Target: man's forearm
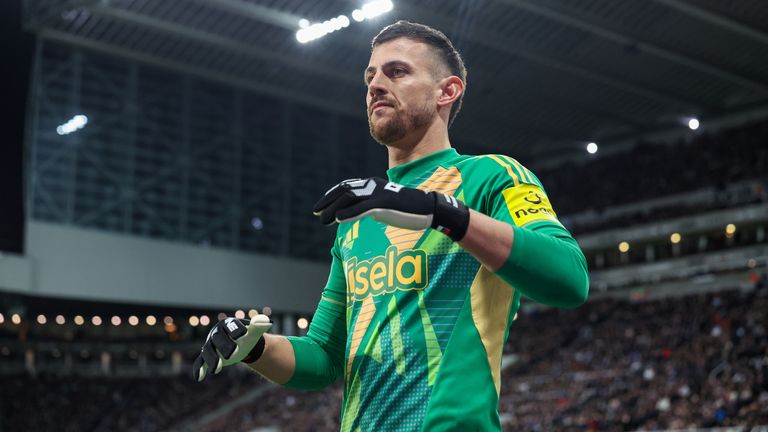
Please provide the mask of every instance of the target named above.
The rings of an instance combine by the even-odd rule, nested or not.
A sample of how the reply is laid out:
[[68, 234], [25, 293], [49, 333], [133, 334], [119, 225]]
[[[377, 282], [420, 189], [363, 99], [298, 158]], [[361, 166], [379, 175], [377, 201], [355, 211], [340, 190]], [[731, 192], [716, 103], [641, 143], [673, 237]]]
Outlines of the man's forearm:
[[294, 374], [295, 368], [295, 353], [292, 345], [286, 337], [278, 335], [268, 334], [264, 334], [265, 348], [260, 358], [257, 361], [246, 365], [251, 369], [255, 371], [269, 380], [278, 384], [284, 384], [288, 382]]
[[[340, 376], [343, 369], [346, 331], [344, 320], [345, 306], [335, 299], [342, 296], [344, 291], [332, 290], [326, 287], [306, 336], [282, 336], [270, 334], [265, 334], [265, 347], [260, 359], [248, 366], [252, 369], [271, 381], [291, 388], [312, 389], [319, 389], [331, 384]], [[332, 277], [336, 277], [344, 273], [332, 272]]]
[[514, 230], [510, 224], [495, 219], [474, 210], [470, 210], [470, 215], [469, 226], [465, 235], [459, 243], [462, 247], [480, 261], [485, 267], [494, 272], [501, 268], [511, 251], [514, 241]]

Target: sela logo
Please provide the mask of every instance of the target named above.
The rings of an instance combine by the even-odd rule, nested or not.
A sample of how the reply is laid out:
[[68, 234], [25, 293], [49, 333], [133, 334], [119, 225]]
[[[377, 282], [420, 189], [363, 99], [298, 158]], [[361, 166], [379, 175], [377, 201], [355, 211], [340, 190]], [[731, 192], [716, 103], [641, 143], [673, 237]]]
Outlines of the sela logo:
[[357, 258], [352, 258], [345, 263], [345, 269], [347, 284], [348, 301], [363, 301], [368, 295], [376, 296], [388, 293], [392, 293], [396, 290], [420, 290], [426, 288], [428, 281], [428, 265], [427, 254], [424, 250], [418, 249], [399, 252], [396, 246], [390, 246], [383, 255], [375, 257], [370, 260], [358, 262]]

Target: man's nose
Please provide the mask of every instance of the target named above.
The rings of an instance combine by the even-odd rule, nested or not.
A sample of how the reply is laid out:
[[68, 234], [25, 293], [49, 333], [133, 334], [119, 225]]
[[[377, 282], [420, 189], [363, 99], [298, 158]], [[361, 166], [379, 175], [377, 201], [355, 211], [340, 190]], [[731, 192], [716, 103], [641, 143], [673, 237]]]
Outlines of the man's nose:
[[369, 94], [373, 97], [383, 95], [381, 94], [386, 94], [387, 90], [381, 78], [380, 74], [375, 74], [372, 78], [368, 85], [368, 90]]

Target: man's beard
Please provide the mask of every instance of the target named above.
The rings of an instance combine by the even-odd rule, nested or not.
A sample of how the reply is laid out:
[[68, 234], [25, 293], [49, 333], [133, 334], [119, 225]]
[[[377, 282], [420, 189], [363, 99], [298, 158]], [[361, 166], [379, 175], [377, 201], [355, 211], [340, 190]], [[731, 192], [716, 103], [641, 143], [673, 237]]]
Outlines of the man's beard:
[[424, 105], [405, 113], [392, 107], [394, 112], [391, 118], [380, 121], [375, 126], [372, 119], [373, 113], [369, 114], [369, 127], [371, 135], [375, 140], [384, 145], [390, 144], [398, 141], [405, 137], [408, 130], [418, 130], [430, 124], [435, 114], [435, 110], [426, 103]]

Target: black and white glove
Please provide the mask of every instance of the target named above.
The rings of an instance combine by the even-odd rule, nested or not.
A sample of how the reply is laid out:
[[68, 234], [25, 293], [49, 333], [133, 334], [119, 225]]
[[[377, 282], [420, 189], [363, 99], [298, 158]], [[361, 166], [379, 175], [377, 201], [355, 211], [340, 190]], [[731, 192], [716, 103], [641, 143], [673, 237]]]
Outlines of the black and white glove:
[[218, 374], [224, 366], [228, 366], [240, 362], [251, 363], [257, 360], [263, 352], [265, 343], [263, 336], [271, 327], [272, 323], [266, 315], [260, 314], [250, 319], [240, 319], [229, 317], [218, 322], [210, 331], [199, 355], [193, 363], [193, 374], [196, 381], [202, 382], [212, 370], [214, 374]]
[[466, 233], [469, 223], [469, 211], [465, 204], [451, 196], [436, 192], [431, 192], [407, 187], [375, 177], [366, 179], [351, 179], [343, 181], [332, 188], [315, 204], [313, 211], [323, 224], [329, 225], [335, 222], [341, 223], [355, 221], [368, 216], [380, 222], [396, 227], [414, 230], [433, 228], [447, 235], [455, 241], [461, 240]]

